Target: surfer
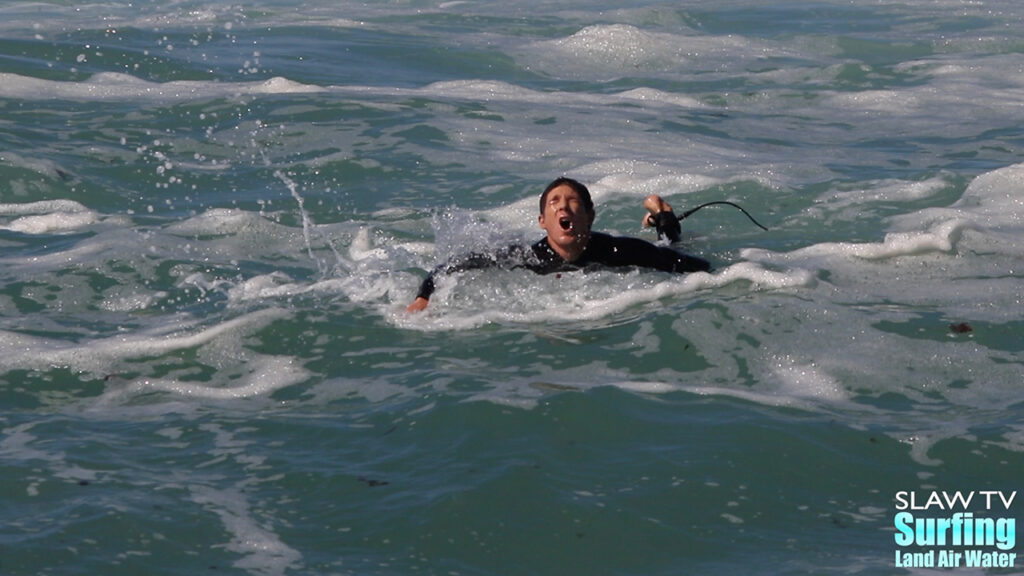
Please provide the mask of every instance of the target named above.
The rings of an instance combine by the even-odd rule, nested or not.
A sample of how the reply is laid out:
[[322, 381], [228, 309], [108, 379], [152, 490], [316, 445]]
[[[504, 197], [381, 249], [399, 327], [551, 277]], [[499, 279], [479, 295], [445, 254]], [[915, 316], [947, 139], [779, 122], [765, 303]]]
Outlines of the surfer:
[[[411, 313], [427, 308], [437, 275], [488, 267], [523, 268], [542, 274], [576, 270], [591, 266], [619, 267], [634, 266], [681, 273], [710, 270], [710, 264], [705, 260], [636, 238], [613, 236], [591, 230], [596, 214], [589, 190], [581, 182], [561, 176], [546, 187], [540, 198], [538, 223], [547, 235], [531, 246], [513, 245], [491, 254], [473, 253], [457, 257], [431, 271], [422, 283], [415, 299], [406, 309]], [[642, 223], [646, 227], [653, 227], [673, 241], [679, 240], [679, 224], [670, 207], [660, 196], [652, 195], [643, 202], [647, 212]]]

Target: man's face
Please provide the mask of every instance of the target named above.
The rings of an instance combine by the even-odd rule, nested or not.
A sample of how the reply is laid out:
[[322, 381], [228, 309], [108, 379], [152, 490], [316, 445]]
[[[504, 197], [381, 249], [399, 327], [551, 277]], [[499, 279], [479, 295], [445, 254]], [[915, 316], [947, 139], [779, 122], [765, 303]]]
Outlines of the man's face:
[[547, 233], [549, 242], [556, 251], [560, 248], [566, 252], [577, 253], [582, 250], [589, 238], [591, 226], [595, 215], [587, 213], [580, 195], [568, 185], [560, 185], [549, 192], [545, 201], [543, 212], [539, 215], [539, 224]]

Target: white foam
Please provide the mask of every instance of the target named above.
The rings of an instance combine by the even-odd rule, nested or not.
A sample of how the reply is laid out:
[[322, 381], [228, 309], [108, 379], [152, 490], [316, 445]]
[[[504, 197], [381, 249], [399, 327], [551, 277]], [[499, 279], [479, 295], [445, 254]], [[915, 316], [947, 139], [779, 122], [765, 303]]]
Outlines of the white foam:
[[285, 274], [278, 272], [255, 276], [237, 283], [229, 287], [226, 292], [232, 306], [253, 302], [276, 299], [285, 299], [297, 296], [321, 294], [335, 294], [342, 293], [347, 285], [346, 280], [337, 278], [317, 281], [310, 283], [296, 282]]
[[99, 304], [99, 308], [111, 312], [131, 312], [144, 310], [153, 306], [157, 299], [167, 295], [162, 292], [155, 292], [147, 293], [138, 288], [117, 286], [105, 291], [103, 299]]
[[168, 232], [185, 236], [193, 236], [203, 234], [230, 235], [251, 228], [260, 228], [268, 224], [265, 219], [261, 218], [258, 214], [237, 209], [213, 208], [191, 218], [173, 224], [166, 228]]
[[252, 515], [249, 505], [240, 491], [236, 489], [216, 490], [206, 487], [194, 486], [191, 491], [195, 502], [207, 506], [219, 517], [224, 526], [232, 536], [232, 540], [226, 545], [226, 549], [243, 557], [233, 563], [234, 567], [252, 574], [268, 576], [283, 576], [288, 573], [302, 568], [302, 553], [285, 543], [278, 534], [260, 525]]
[[887, 233], [882, 242], [857, 243], [853, 242], [831, 242], [817, 244], [783, 254], [775, 253], [761, 249], [743, 249], [741, 255], [745, 259], [767, 262], [805, 263], [823, 257], [833, 256], [854, 257], [869, 260], [876, 260], [937, 252], [948, 253], [953, 251], [956, 242], [965, 230], [974, 227], [969, 220], [957, 219], [939, 223], [930, 230], [921, 232], [897, 232]]
[[[957, 251], [959, 243], [966, 237], [973, 243], [1013, 255], [1024, 255], [1024, 248], [1014, 241], [1024, 230], [1024, 199], [1016, 192], [1024, 183], [1024, 165], [1015, 165], [979, 176], [968, 187], [959, 200], [947, 208], [932, 208], [900, 215], [891, 219], [895, 230], [884, 234], [882, 242], [834, 242], [820, 243], [784, 253], [777, 253], [761, 249], [746, 249], [740, 252], [742, 257], [757, 261], [809, 265], [813, 261], [817, 261], [816, 267], [825, 267], [824, 260], [834, 256], [879, 260], [935, 253], [951, 254]], [[942, 184], [934, 181], [899, 189], [901, 199], [913, 199], [920, 194], [929, 195]], [[859, 202], [874, 201], [880, 197], [873, 192], [867, 199], [860, 192], [842, 198], [841, 203], [852, 206]]]
[[951, 206], [952, 209], [965, 212], [971, 216], [974, 223], [982, 227], [988, 233], [1000, 234], [1007, 233], [1015, 234], [1024, 229], [1024, 197], [1019, 193], [1024, 185], [1024, 164], [1017, 164], [984, 174], [973, 180], [959, 200]]
[[[101, 403], [109, 404], [115, 397], [126, 400], [156, 391], [171, 393], [176, 396], [195, 399], [236, 400], [270, 396], [273, 392], [302, 382], [310, 378], [310, 373], [296, 364], [293, 358], [250, 354], [243, 365], [230, 370], [230, 377], [220, 377], [214, 382], [187, 381], [182, 379], [148, 378], [139, 379], [104, 395]], [[224, 380], [231, 381], [229, 386]], [[220, 363], [225, 361], [214, 359]]]
[[812, 214], [824, 214], [844, 210], [860, 212], [869, 209], [871, 203], [907, 203], [931, 198], [951, 185], [945, 177], [936, 177], [917, 182], [889, 181], [863, 183], [861, 187], [850, 190], [835, 190], [819, 196], [814, 206], [808, 211]]
[[402, 310], [390, 310], [389, 319], [400, 327], [428, 331], [469, 329], [492, 323], [520, 325], [526, 324], [576, 323], [583, 321], [613, 320], [617, 315], [666, 299], [676, 299], [735, 284], [745, 284], [750, 291], [778, 291], [810, 286], [815, 282], [813, 275], [805, 270], [795, 269], [784, 272], [773, 271], [751, 262], [739, 262], [714, 273], [694, 273], [679, 275], [646, 271], [626, 273], [612, 271], [587, 273], [578, 272], [547, 276], [540, 276], [524, 271], [455, 274], [437, 281], [438, 287], [425, 313], [411, 315]]
[[432, 97], [445, 100], [465, 100], [477, 102], [565, 106], [613, 106], [617, 104], [632, 104], [648, 106], [660, 105], [687, 108], [704, 108], [698, 99], [651, 88], [637, 88], [609, 94], [599, 94], [583, 92], [576, 93], [537, 91], [501, 81], [485, 80], [456, 80], [436, 82], [421, 88], [393, 88], [342, 86], [334, 86], [329, 89], [336, 92], [376, 93], [383, 95]]
[[827, 403], [847, 400], [849, 396], [845, 388], [837, 379], [813, 364], [800, 362], [788, 355], [784, 355], [770, 364], [771, 371], [781, 384], [778, 391], [788, 398], [801, 398], [808, 397]]
[[601, 175], [591, 188], [596, 203], [608, 197], [625, 197], [644, 198], [651, 194], [657, 194], [667, 199], [695, 192], [723, 183], [724, 180], [701, 174], [674, 174], [658, 168], [647, 174], [639, 173], [634, 164], [626, 170], [619, 168], [613, 163], [601, 163], [600, 165], [584, 167], [580, 171], [584, 173], [593, 172]]
[[694, 67], [695, 61], [701, 69], [734, 66], [743, 61], [780, 53], [777, 47], [766, 42], [731, 35], [717, 36], [692, 32], [684, 33], [653, 32], [628, 24], [597, 24], [584, 27], [568, 37], [551, 40], [543, 40], [517, 50], [517, 60], [525, 67], [562, 78], [583, 78], [606, 79], [635, 74], [639, 68], [646, 75], [683, 70]]
[[[54, 367], [62, 367], [102, 377], [116, 372], [127, 359], [149, 356], [158, 356], [180, 350], [216, 347], [222, 352], [233, 346], [235, 357], [246, 357], [239, 342], [241, 337], [289, 315], [284, 311], [279, 309], [266, 309], [249, 313], [206, 327], [200, 327], [198, 320], [181, 317], [176, 321], [165, 318], [161, 324], [148, 330], [89, 340], [79, 344], [33, 336], [7, 331], [0, 331], [0, 366], [8, 370], [17, 369], [47, 370]], [[294, 372], [286, 371], [286, 380], [293, 381]], [[215, 356], [210, 361], [215, 364], [224, 360]], [[229, 374], [225, 371], [221, 376], [226, 379]]]
[[54, 214], [31, 216], [19, 218], [6, 225], [0, 225], [0, 229], [8, 230], [21, 233], [38, 235], [52, 233], [69, 233], [86, 227], [99, 221], [96, 214], [91, 212], [81, 212], [77, 213]]
[[665, 394], [681, 390], [679, 386], [663, 382], [646, 382], [632, 381], [630, 382], [621, 382], [613, 384], [616, 387], [628, 391], [646, 394]]
[[124, 73], [103, 72], [79, 82], [47, 80], [11, 73], [0, 73], [0, 97], [16, 99], [47, 99], [89, 101], [149, 100], [157, 103], [280, 94], [299, 94], [325, 92], [404, 97], [433, 97], [447, 99], [528, 104], [566, 104], [567, 100], [577, 106], [606, 105], [632, 102], [646, 106], [661, 105], [695, 108], [703, 106], [697, 99], [650, 88], [639, 88], [606, 95], [583, 93], [540, 92], [499, 81], [473, 80], [441, 81], [421, 88], [394, 88], [370, 86], [337, 86], [325, 87], [300, 83], [281, 77], [249, 82], [189, 81], [151, 82]]
[[20, 204], [0, 204], [0, 215], [20, 216], [4, 224], [0, 224], [0, 230], [7, 230], [27, 234], [39, 235], [57, 233], [71, 233], [90, 226], [100, 221], [100, 217], [97, 213], [74, 201], [68, 200], [51, 200]]
[[320, 87], [299, 83], [279, 77], [261, 81], [229, 83], [209, 81], [174, 81], [162, 83], [149, 82], [127, 74], [111, 72], [97, 73], [84, 82], [70, 82], [40, 79], [12, 73], [0, 73], [0, 98], [41, 100], [106, 101], [136, 101], [171, 102], [258, 95], [308, 93], [324, 91]]

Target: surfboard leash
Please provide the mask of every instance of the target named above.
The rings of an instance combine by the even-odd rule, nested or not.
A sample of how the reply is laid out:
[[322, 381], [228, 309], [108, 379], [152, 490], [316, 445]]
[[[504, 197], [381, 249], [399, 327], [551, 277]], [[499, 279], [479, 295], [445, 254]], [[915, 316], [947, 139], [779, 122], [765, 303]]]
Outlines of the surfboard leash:
[[671, 211], [661, 212], [652, 216], [659, 239], [665, 235], [672, 243], [680, 240], [681, 230], [680, 222], [700, 210], [706, 207], [716, 205], [726, 205], [731, 206], [741, 211], [753, 224], [766, 231], [769, 229], [760, 223], [748, 212], [738, 204], [728, 201], [712, 201], [700, 205], [684, 212], [679, 216], [675, 216]]

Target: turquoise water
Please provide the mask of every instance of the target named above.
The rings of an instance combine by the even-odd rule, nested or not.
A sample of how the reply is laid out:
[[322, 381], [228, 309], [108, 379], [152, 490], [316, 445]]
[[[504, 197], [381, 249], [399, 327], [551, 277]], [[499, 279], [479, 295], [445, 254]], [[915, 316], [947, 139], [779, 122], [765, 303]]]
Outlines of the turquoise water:
[[[1010, 1], [618, 3], [602, 2], [277, 2], [6, 2], [0, 15], [0, 574], [480, 574], [923, 574], [941, 567], [907, 565], [900, 553], [1016, 553], [1016, 541], [900, 545], [898, 514], [909, 493], [919, 505], [942, 493], [975, 494], [969, 506], [920, 505], [916, 517], [1017, 520], [1024, 463], [1024, 317], [1024, 162], [1024, 6]], [[598, 207], [597, 229], [657, 241], [640, 223], [642, 198], [658, 192], [680, 211], [717, 199], [739, 203], [770, 229], [762, 231], [729, 206], [707, 207], [683, 222], [687, 250], [713, 261], [714, 273], [676, 276], [642, 270], [537, 276], [523, 271], [473, 271], [445, 278], [425, 313], [404, 312], [426, 271], [457, 253], [537, 238], [536, 197], [547, 182], [564, 173], [589, 184]], [[956, 573], [1019, 573], [1024, 560], [998, 567], [953, 565]]]

